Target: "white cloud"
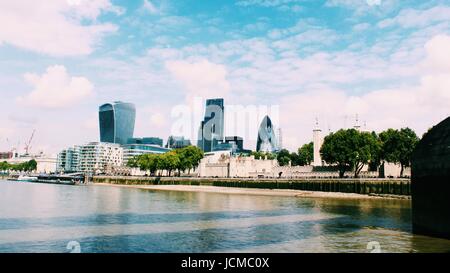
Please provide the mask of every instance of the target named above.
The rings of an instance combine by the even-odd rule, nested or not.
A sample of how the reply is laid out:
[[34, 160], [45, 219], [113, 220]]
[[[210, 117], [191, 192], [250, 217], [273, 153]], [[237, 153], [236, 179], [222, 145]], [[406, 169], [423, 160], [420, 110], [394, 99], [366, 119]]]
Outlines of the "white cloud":
[[[426, 58], [415, 65], [421, 68], [417, 75], [418, 84], [413, 84], [376, 90], [360, 95], [351, 95], [341, 90], [335, 90], [326, 86], [320, 89], [310, 89], [300, 94], [284, 97], [281, 102], [281, 117], [282, 125], [285, 135], [296, 135], [298, 138], [289, 138], [286, 144], [288, 148], [295, 149], [300, 145], [311, 141], [311, 131], [315, 117], [319, 117], [322, 128], [327, 134], [328, 129], [337, 130], [343, 127], [349, 127], [355, 124], [355, 115], [359, 113], [361, 122], [367, 121], [367, 129], [380, 131], [390, 127], [397, 128], [409, 126], [417, 131], [420, 135], [433, 125], [450, 115], [450, 72], [450, 61], [448, 57], [448, 50], [450, 43], [450, 36], [441, 35], [433, 38], [425, 45]], [[292, 120], [297, 121], [292, 126]], [[303, 123], [303, 127], [297, 125]]]
[[437, 6], [426, 10], [406, 9], [401, 11], [396, 17], [383, 20], [377, 25], [381, 28], [384, 28], [398, 25], [404, 28], [421, 27], [429, 26], [431, 24], [442, 22], [448, 22], [450, 17], [450, 7], [444, 6]]
[[75, 104], [93, 93], [93, 85], [89, 80], [83, 77], [73, 77], [68, 74], [65, 67], [60, 65], [49, 66], [43, 75], [39, 75], [30, 73], [24, 75], [25, 80], [31, 85], [33, 86], [33, 90], [28, 94], [26, 96], [17, 98], [18, 102], [24, 105], [36, 106], [46, 108], [59, 108], [69, 106]]
[[156, 113], [151, 115], [150, 120], [151, 124], [157, 127], [161, 127], [165, 125], [166, 125], [167, 121], [164, 115], [160, 113]]
[[0, 44], [5, 43], [21, 48], [35, 52], [58, 56], [83, 55], [90, 54], [103, 36], [116, 31], [118, 27], [109, 23], [99, 23], [95, 20], [103, 12], [113, 12], [117, 14], [123, 13], [122, 9], [111, 4], [110, 0], [48, 0], [44, 5], [40, 1], [18, 0], [13, 1], [0, 1], [0, 23], [3, 27], [0, 28]]
[[295, 3], [302, 2], [302, 0], [239, 0], [241, 1], [237, 1], [236, 4], [238, 6], [242, 6], [244, 7], [256, 5], [256, 6], [271, 7], [275, 7], [284, 5], [292, 3]]
[[450, 36], [444, 35], [438, 35], [426, 43], [425, 48], [427, 52], [427, 58], [425, 62], [425, 66], [430, 69], [440, 72], [444, 71], [445, 72], [450, 72]]
[[158, 8], [149, 0], [144, 0], [143, 6], [142, 7], [143, 9], [151, 14], [158, 14], [160, 12]]
[[174, 61], [167, 61], [165, 64], [166, 68], [171, 72], [175, 79], [179, 81], [188, 92], [186, 97], [189, 99], [197, 96], [205, 98], [205, 97], [216, 96], [213, 94], [219, 94], [217, 95], [225, 98], [230, 89], [230, 85], [227, 79], [227, 71], [225, 66], [209, 62], [208, 60], [204, 59], [203, 60], [191, 61], [178, 60]]
[[399, 2], [398, 0], [328, 0], [324, 3], [326, 7], [341, 7], [354, 10], [355, 16], [361, 16], [367, 13], [371, 13], [377, 15], [384, 14], [389, 12], [395, 8]]

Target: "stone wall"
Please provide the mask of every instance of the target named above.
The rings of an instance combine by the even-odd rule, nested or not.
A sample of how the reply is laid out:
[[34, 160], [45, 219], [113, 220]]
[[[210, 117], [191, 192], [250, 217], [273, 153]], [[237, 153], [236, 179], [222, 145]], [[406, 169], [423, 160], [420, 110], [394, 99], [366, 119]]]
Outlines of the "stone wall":
[[286, 189], [312, 191], [336, 192], [366, 194], [395, 195], [410, 196], [410, 181], [407, 179], [279, 179], [225, 178], [217, 178], [213, 179], [205, 178], [164, 177], [122, 177], [96, 176], [92, 179], [94, 183], [104, 183], [130, 185], [195, 185], [210, 186], [233, 187], [250, 188], [273, 189]]
[[447, 118], [428, 132], [420, 142], [413, 155], [412, 164], [411, 177], [413, 224], [413, 231], [416, 233], [442, 237], [450, 239], [450, 118]]

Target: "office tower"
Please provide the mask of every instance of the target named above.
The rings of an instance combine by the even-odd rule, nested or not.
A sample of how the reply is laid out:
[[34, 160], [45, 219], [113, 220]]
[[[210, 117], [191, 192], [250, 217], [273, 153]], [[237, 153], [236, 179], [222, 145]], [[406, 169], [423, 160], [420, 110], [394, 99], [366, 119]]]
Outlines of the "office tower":
[[206, 101], [205, 114], [204, 120], [202, 121], [199, 129], [198, 140], [198, 147], [206, 152], [210, 152], [214, 150], [214, 146], [223, 141], [224, 135], [224, 101], [221, 97], [217, 99], [209, 99]]
[[134, 104], [122, 102], [114, 102], [105, 104], [99, 107], [99, 113], [100, 141], [104, 142], [122, 144], [126, 144], [128, 140], [133, 137], [135, 122], [136, 112]]
[[265, 116], [259, 127], [257, 141], [257, 145], [256, 149], [259, 153], [259, 151], [264, 152], [275, 152], [278, 150], [276, 136], [275, 137], [274, 127], [271, 120], [269, 116]]

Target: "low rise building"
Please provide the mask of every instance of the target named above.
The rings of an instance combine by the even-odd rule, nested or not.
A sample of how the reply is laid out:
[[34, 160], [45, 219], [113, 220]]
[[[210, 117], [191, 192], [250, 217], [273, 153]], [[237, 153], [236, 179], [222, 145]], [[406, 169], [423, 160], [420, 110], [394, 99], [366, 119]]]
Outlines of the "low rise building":
[[123, 165], [123, 148], [118, 144], [107, 143], [99, 142], [92, 142], [85, 145], [79, 146], [78, 163], [78, 170], [81, 172], [94, 174], [99, 173], [103, 173], [108, 168], [117, 166], [118, 167]]
[[126, 165], [131, 158], [144, 154], [162, 154], [167, 152], [171, 150], [157, 145], [139, 144], [128, 144], [126, 145], [122, 145], [123, 151], [123, 164]]
[[79, 170], [79, 146], [75, 146], [62, 151], [58, 154], [57, 161], [57, 166], [56, 171], [59, 173], [65, 173], [78, 172]]
[[13, 152], [0, 152], [0, 160], [5, 160], [12, 159], [13, 157]]
[[186, 147], [192, 145], [190, 140], [185, 138], [182, 136], [169, 136], [168, 140], [167, 141], [166, 148], [171, 149], [178, 149]]
[[127, 144], [138, 144], [153, 145], [162, 147], [163, 145], [163, 139], [156, 137], [145, 137], [141, 138], [132, 138], [128, 139]]
[[31, 155], [15, 157], [5, 161], [10, 164], [18, 164], [27, 162], [31, 160], [35, 160], [37, 164], [35, 172], [38, 173], [55, 173], [57, 165], [57, 157], [55, 156], [48, 155], [42, 154], [39, 154], [35, 155]]

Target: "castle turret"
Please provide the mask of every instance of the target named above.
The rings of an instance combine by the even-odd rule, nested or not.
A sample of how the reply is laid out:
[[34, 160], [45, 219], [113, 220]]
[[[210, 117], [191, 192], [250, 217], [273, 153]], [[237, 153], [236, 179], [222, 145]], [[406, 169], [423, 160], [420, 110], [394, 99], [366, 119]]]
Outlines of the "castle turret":
[[322, 166], [322, 161], [320, 153], [320, 150], [322, 145], [321, 130], [318, 123], [318, 122], [317, 118], [316, 121], [315, 127], [313, 130], [313, 144], [314, 148], [313, 161], [313, 166]]

